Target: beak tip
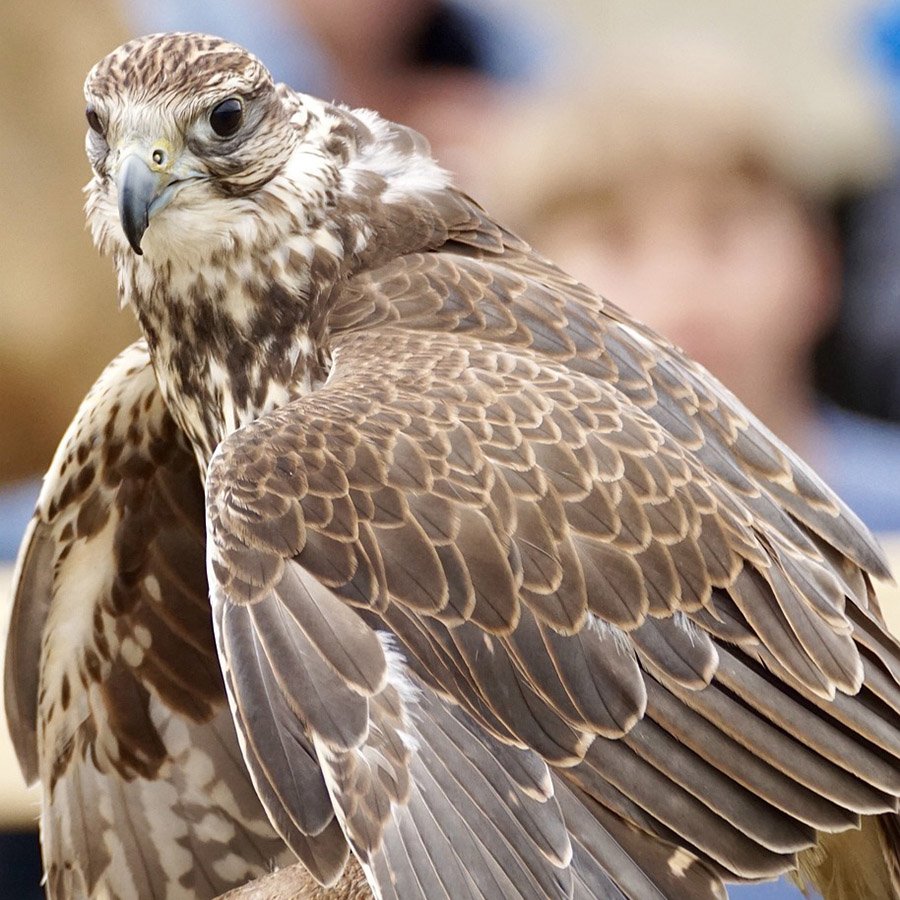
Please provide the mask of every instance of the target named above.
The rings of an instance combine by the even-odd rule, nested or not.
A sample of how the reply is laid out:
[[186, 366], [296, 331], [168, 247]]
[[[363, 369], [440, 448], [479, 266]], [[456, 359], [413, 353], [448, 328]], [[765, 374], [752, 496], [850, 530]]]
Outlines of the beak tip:
[[142, 239], [149, 223], [149, 209], [154, 200], [158, 197], [161, 187], [159, 175], [153, 172], [144, 160], [136, 155], [129, 155], [123, 161], [117, 175], [118, 202], [119, 216], [124, 234], [133, 252], [139, 256], [144, 255], [141, 246]]

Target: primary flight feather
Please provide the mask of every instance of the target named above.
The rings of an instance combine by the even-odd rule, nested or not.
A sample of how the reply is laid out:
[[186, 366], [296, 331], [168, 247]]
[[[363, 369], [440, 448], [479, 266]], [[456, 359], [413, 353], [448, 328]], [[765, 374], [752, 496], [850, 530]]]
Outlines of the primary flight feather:
[[[795, 868], [874, 898], [896, 896], [900, 781], [900, 646], [885, 632], [869, 577], [887, 574], [881, 551], [854, 515], [708, 373], [652, 332], [541, 257], [452, 185], [418, 134], [369, 112], [326, 103], [275, 84], [262, 64], [242, 48], [212, 36], [166, 33], [126, 43], [95, 66], [87, 80], [88, 217], [96, 244], [115, 261], [121, 301], [135, 311], [145, 338], [113, 361], [87, 397], [54, 459], [20, 558], [6, 670], [7, 712], [24, 772], [43, 781], [42, 841], [51, 897], [211, 897], [298, 858], [319, 884], [339, 884], [351, 852], [379, 898], [722, 898], [723, 882], [760, 881]], [[866, 858], [843, 837], [862, 823]]]

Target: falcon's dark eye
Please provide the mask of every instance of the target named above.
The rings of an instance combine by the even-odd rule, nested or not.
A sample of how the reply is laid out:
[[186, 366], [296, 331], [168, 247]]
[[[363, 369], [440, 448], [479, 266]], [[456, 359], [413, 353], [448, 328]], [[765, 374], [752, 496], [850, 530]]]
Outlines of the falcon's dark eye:
[[223, 101], [213, 108], [209, 117], [210, 126], [216, 135], [223, 138], [231, 137], [238, 131], [243, 119], [243, 104], [238, 98], [230, 98]]
[[93, 131], [102, 137], [104, 134], [103, 126], [98, 115], [93, 106], [88, 106], [85, 111], [86, 118], [89, 126]]

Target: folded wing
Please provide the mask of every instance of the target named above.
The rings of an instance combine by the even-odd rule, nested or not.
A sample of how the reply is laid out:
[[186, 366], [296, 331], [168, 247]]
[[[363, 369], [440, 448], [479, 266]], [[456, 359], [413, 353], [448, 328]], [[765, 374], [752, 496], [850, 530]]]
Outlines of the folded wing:
[[[574, 883], [583, 887], [592, 863], [626, 895], [639, 896], [620, 860], [630, 858], [650, 874], [663, 858], [688, 896], [715, 896], [719, 881], [772, 877], [796, 864], [796, 853], [815, 844], [816, 831], [853, 827], [859, 815], [897, 809], [899, 733], [895, 726], [898, 646], [872, 623], [867, 582], [857, 563], [882, 571], [878, 550], [830, 493], [780, 449], [720, 388], [718, 424], [694, 423], [682, 403], [675, 415], [638, 400], [637, 379], [625, 375], [652, 338], [612, 325], [612, 337], [632, 343], [613, 380], [555, 362], [551, 354], [458, 333], [435, 334], [409, 326], [401, 319], [352, 328], [334, 340], [337, 362], [326, 387], [243, 428], [221, 445], [209, 471], [210, 565], [225, 622], [236, 610], [262, 646], [268, 662], [315, 658], [321, 690], [298, 690], [310, 673], [278, 678], [282, 699], [304, 728], [339, 754], [358, 754], [371, 738], [381, 689], [377, 664], [362, 678], [309, 633], [337, 596], [374, 632], [387, 632], [400, 652], [400, 671], [435, 697], [450, 699], [466, 727], [533, 754], [566, 783], [565, 806], [575, 797], [618, 840], [599, 845], [576, 841]], [[283, 595], [295, 567], [329, 594], [302, 610]], [[671, 396], [704, 375], [670, 353]], [[317, 656], [284, 644], [284, 608]], [[346, 709], [336, 730], [320, 719], [328, 709]], [[677, 894], [660, 869], [655, 883], [667, 896]], [[433, 765], [412, 754], [425, 768], [413, 783], [434, 778]], [[325, 772], [339, 810], [369, 801], [343, 801]], [[778, 741], [792, 745], [785, 759], [769, 750]], [[487, 848], [499, 860], [502, 846], [495, 834]], [[363, 796], [377, 794], [377, 781], [364, 781]], [[407, 849], [424, 822], [404, 832]], [[391, 880], [372, 868], [380, 891]], [[750, 772], [733, 764], [742, 754]]]
[[54, 459], [20, 557], [6, 663], [6, 712], [25, 777], [40, 777], [44, 787], [41, 836], [50, 897], [81, 898], [90, 896], [210, 898], [292, 858], [266, 819], [241, 758], [216, 657], [206, 588], [202, 483], [193, 456], [162, 404], [145, 347], [136, 343], [108, 367], [82, 405]]

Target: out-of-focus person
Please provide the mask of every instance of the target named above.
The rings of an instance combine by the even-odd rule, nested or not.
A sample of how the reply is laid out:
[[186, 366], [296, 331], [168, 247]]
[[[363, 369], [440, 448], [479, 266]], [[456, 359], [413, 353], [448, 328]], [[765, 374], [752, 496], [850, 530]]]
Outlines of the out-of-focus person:
[[495, 177], [488, 187], [489, 205], [552, 260], [683, 347], [732, 389], [771, 429], [809, 460], [874, 530], [900, 530], [900, 430], [846, 412], [823, 401], [814, 390], [812, 354], [837, 311], [841, 284], [841, 255], [831, 208], [835, 200], [878, 179], [891, 162], [886, 126], [863, 92], [837, 97], [825, 122], [785, 102], [779, 89], [742, 49], [701, 38], [681, 36], [620, 55], [611, 51], [595, 76], [596, 90], [513, 110], [495, 155]]

